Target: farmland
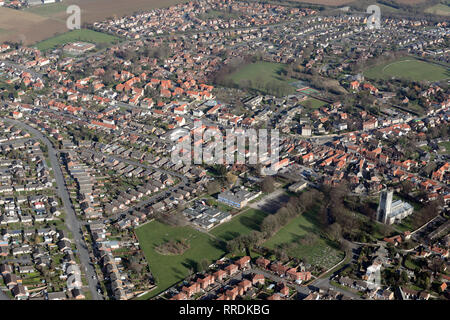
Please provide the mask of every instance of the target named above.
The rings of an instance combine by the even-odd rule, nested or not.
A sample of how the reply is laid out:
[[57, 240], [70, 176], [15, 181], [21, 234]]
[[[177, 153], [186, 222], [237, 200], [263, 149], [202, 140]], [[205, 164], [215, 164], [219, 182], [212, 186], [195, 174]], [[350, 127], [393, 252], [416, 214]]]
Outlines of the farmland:
[[437, 15], [450, 16], [450, 5], [441, 3], [428, 8], [424, 11], [427, 13], [435, 14]]
[[363, 73], [367, 78], [378, 79], [388, 79], [392, 77], [402, 78], [412, 80], [420, 80], [437, 81], [449, 78], [450, 77], [450, 73], [449, 69], [439, 65], [419, 60], [412, 57], [405, 57], [395, 61], [375, 66], [370, 68]]
[[66, 9], [69, 5], [67, 3], [59, 2], [60, 3], [55, 3], [42, 6], [37, 6], [24, 9], [24, 11], [46, 17], [58, 17], [59, 14], [61, 18], [65, 18], [64, 17]]
[[[136, 229], [136, 233], [141, 247], [149, 264], [150, 269], [156, 280], [157, 288], [151, 292], [152, 296], [159, 294], [171, 286], [184, 279], [189, 275], [189, 270], [196, 271], [197, 265], [202, 259], [206, 259], [210, 262], [220, 258], [225, 253], [215, 242], [209, 235], [195, 230], [190, 227], [174, 227], [166, 225], [156, 221], [152, 221]], [[184, 240], [189, 243], [190, 248], [180, 255], [163, 255], [156, 252], [155, 248], [160, 245], [169, 240]]]
[[36, 47], [40, 50], [45, 51], [56, 47], [62, 45], [72, 42], [77, 41], [83, 41], [97, 44], [111, 44], [119, 40], [119, 38], [106, 34], [86, 29], [81, 29], [70, 31], [65, 33], [48, 39], [43, 41], [36, 44]]
[[330, 6], [338, 6], [348, 4], [353, 2], [356, 0], [304, 0], [306, 1], [300, 0], [296, 0], [294, 1], [300, 2], [314, 4]]
[[[57, 33], [61, 33], [67, 31], [66, 22], [67, 15], [65, 11], [68, 4], [62, 3], [57, 3], [21, 10], [16, 10], [4, 7], [0, 7], [0, 28], [8, 32], [0, 32], [0, 42], [7, 41], [22, 41], [26, 46], [49, 38], [53, 36]], [[110, 0], [74, 0], [69, 4], [78, 5], [81, 9], [81, 23], [92, 23], [96, 21], [100, 21], [110, 17], [119, 17], [141, 11], [162, 7], [166, 7], [188, 1], [186, 0], [130, 0], [126, 1]]]
[[[334, 6], [351, 5], [356, 3], [360, 1], [352, 0], [294, 0], [297, 2], [320, 5], [329, 6]], [[422, 4], [426, 2], [430, 0], [394, 0], [399, 4], [413, 5]]]

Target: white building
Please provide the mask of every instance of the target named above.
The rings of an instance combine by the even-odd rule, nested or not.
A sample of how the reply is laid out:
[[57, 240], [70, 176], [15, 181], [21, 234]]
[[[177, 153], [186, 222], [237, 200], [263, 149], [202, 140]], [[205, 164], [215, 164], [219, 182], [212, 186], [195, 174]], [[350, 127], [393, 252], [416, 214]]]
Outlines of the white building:
[[406, 217], [413, 213], [413, 207], [409, 203], [398, 200], [393, 202], [393, 191], [392, 190], [388, 191], [382, 191], [380, 197], [380, 201], [379, 206], [377, 212], [377, 220], [386, 224], [398, 223]]

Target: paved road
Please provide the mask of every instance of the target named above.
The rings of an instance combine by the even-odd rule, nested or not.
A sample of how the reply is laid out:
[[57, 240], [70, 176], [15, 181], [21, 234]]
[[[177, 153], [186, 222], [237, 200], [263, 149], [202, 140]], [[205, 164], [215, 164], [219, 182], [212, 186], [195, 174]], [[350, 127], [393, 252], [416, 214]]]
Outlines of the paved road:
[[331, 284], [329, 278], [323, 278], [325, 279], [320, 279], [314, 282], [314, 286], [324, 290], [333, 289], [333, 290], [356, 300], [360, 300], [363, 299], [359, 295], [352, 292], [348, 290], [344, 290], [343, 288], [337, 287]]
[[41, 140], [47, 147], [49, 156], [53, 170], [57, 185], [57, 191], [63, 203], [66, 214], [65, 222], [68, 228], [72, 233], [77, 249], [78, 256], [79, 254], [82, 269], [84, 269], [92, 296], [92, 299], [97, 300], [103, 300], [103, 296], [98, 294], [97, 287], [99, 285], [98, 281], [92, 277], [96, 276], [95, 269], [90, 264], [89, 252], [82, 235], [81, 223], [78, 220], [70, 199], [69, 195], [57, 156], [57, 152], [54, 148], [50, 140], [39, 131], [25, 123], [19, 121], [8, 119], [2, 119], [4, 120], [18, 126], [31, 133], [37, 138]]

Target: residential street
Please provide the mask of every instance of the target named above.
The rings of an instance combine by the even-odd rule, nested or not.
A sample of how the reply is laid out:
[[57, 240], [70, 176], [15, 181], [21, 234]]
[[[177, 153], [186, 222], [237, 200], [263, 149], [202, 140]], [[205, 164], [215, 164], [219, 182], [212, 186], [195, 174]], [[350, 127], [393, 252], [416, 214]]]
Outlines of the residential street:
[[94, 267], [90, 263], [89, 253], [82, 236], [81, 224], [78, 220], [70, 199], [69, 193], [67, 189], [57, 156], [57, 150], [55, 150], [50, 140], [37, 130], [30, 126], [19, 121], [4, 118], [3, 120], [14, 124], [33, 134], [37, 138], [41, 140], [48, 147], [48, 154], [50, 159], [57, 185], [57, 191], [63, 203], [66, 216], [65, 222], [68, 228], [71, 232], [77, 248], [77, 252], [80, 258], [82, 272], [83, 268], [92, 294], [92, 299], [97, 300], [103, 300], [103, 296], [99, 295], [97, 291], [97, 287], [99, 284], [97, 280], [92, 277], [96, 276]]
[[29, 73], [35, 77], [40, 79], [44, 82], [42, 74], [37, 72], [22, 65], [17, 64], [9, 61], [2, 61], [6, 66], [13, 67]]

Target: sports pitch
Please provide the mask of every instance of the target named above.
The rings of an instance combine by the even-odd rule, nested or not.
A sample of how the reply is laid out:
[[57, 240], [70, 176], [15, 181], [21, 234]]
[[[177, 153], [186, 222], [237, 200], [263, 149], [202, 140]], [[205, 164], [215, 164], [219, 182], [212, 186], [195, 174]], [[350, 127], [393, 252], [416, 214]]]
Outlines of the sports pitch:
[[367, 78], [376, 79], [388, 79], [395, 78], [419, 81], [423, 80], [430, 81], [438, 81], [450, 78], [450, 69], [443, 66], [409, 57], [405, 57], [392, 62], [374, 66], [365, 71], [364, 74]]
[[40, 42], [35, 45], [39, 50], [44, 51], [55, 48], [57, 46], [66, 44], [71, 42], [80, 41], [88, 42], [96, 44], [106, 43], [107, 44], [111, 44], [120, 40], [117, 37], [103, 33], [87, 29], [82, 29], [78, 30], [75, 30], [64, 33]]

